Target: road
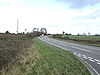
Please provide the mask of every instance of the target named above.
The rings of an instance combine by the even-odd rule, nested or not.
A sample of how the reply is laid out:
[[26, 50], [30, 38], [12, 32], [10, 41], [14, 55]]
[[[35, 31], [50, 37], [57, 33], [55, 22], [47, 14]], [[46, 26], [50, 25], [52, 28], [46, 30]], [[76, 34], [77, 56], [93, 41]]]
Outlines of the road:
[[49, 38], [45, 36], [43, 37], [39, 37], [39, 39], [45, 42], [55, 46], [61, 48], [65, 50], [67, 50], [74, 54], [83, 60], [84, 60], [84, 61], [88, 66], [90, 70], [91, 72], [92, 70], [93, 75], [100, 75], [100, 47], [89, 46], [80, 44], [73, 43], [67, 42], [62, 41]]

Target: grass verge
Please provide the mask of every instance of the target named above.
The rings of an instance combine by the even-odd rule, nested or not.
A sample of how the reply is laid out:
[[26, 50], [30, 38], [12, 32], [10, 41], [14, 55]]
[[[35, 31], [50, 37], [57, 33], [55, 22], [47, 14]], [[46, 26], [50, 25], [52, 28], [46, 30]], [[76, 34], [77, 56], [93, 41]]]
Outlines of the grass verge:
[[90, 73], [84, 65], [71, 53], [67, 51], [61, 49], [47, 44], [43, 42], [38, 39], [35, 39], [34, 42], [37, 49], [39, 53], [39, 59], [37, 60], [35, 65], [33, 66], [32, 71], [32, 72], [28, 74], [30, 75], [90, 75]]

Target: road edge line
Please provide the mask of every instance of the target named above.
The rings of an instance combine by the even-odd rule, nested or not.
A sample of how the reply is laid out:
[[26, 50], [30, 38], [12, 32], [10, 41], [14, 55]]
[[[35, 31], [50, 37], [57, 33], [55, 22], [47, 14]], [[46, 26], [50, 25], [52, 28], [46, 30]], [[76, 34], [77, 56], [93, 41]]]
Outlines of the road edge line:
[[[92, 75], [94, 75], [93, 71], [98, 75], [100, 75], [89, 63], [84, 60], [84, 59], [78, 57], [83, 62], [84, 65], [86, 65], [86, 66], [90, 72], [92, 73]], [[91, 70], [89, 68], [91, 68]], [[91, 70], [93, 70], [91, 71]]]

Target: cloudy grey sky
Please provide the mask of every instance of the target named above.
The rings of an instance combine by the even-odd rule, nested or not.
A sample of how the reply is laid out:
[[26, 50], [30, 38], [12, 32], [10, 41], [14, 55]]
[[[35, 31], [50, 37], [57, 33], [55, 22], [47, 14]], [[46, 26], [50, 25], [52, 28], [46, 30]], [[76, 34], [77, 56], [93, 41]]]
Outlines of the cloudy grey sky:
[[34, 27], [38, 27], [39, 28], [43, 27], [47, 28], [49, 34], [50, 33], [62, 33], [64, 30], [66, 33], [79, 34], [77, 33], [83, 34], [81, 33], [86, 33], [90, 32], [92, 34], [100, 34], [100, 0], [0, 0], [0, 32], [5, 32], [7, 30], [13, 33], [13, 32], [16, 33], [16, 31], [17, 17], [19, 20], [19, 32], [23, 32], [26, 28], [28, 32], [29, 31], [32, 31]]
[[69, 7], [72, 8], [76, 8], [77, 9], [82, 8], [88, 6], [92, 6], [96, 4], [100, 3], [100, 0], [57, 0], [63, 2], [67, 4], [69, 3]]

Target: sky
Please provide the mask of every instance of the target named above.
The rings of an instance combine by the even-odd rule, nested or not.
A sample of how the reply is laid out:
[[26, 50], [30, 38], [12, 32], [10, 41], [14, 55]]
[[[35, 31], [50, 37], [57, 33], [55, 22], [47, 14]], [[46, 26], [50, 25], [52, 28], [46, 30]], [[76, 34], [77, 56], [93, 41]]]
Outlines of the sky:
[[19, 28], [19, 32], [24, 32], [26, 28], [27, 30], [27, 32], [31, 32], [34, 28], [46, 28], [48, 33], [54, 34], [58, 33], [62, 33], [63, 31], [67, 33], [76, 34], [81, 34], [86, 33], [87, 35], [89, 31], [92, 34], [100, 34], [100, 0], [0, 0], [0, 32], [3, 32], [8, 31], [12, 33], [16, 33], [17, 29], [17, 20], [18, 18]]

